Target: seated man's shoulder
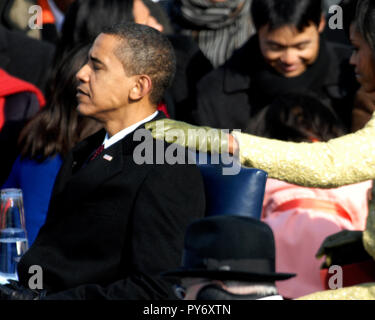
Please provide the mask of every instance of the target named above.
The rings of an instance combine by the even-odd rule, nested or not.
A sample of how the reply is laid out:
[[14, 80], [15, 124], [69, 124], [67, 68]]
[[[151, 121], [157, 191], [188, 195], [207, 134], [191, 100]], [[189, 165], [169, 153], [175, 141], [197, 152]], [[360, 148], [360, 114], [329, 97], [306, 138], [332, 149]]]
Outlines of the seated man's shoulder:
[[130, 155], [125, 146], [124, 151], [130, 158], [132, 162], [141, 167], [140, 170], [152, 170], [160, 172], [164, 172], [169, 175], [172, 175], [178, 173], [188, 174], [200, 171], [196, 164], [195, 153], [189, 151], [189, 149], [178, 144], [166, 142], [165, 140], [154, 139], [149, 131], [145, 129], [141, 129], [136, 131], [133, 137], [134, 147], [130, 148], [133, 150]]
[[162, 192], [167, 192], [169, 198], [173, 193], [173, 202], [181, 202], [181, 204], [188, 199], [194, 201], [194, 203], [189, 203], [188, 206], [195, 206], [200, 208], [204, 208], [205, 199], [204, 184], [200, 169], [196, 164], [196, 155], [187, 149], [176, 144], [171, 144], [164, 141], [153, 139], [153, 148], [152, 152], [144, 150], [150, 154], [140, 153], [141, 149], [135, 150], [132, 156], [133, 162], [132, 166], [136, 163], [134, 170], [138, 177], [142, 177], [143, 182], [139, 185], [142, 190], [152, 190], [157, 193]]
[[153, 153], [155, 161], [155, 167], [159, 170], [167, 171], [171, 170], [178, 171], [194, 171], [198, 172], [200, 170], [196, 164], [196, 158], [195, 153], [191, 151], [187, 148], [175, 143], [171, 143], [164, 141], [153, 139]]

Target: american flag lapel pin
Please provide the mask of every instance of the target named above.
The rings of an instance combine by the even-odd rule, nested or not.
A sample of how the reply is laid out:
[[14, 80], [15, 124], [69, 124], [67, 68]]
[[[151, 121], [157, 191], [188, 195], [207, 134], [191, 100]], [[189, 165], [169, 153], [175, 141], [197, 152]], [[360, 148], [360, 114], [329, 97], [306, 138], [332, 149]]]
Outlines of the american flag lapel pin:
[[112, 161], [113, 157], [107, 154], [106, 153], [103, 157], [103, 159], [108, 161]]

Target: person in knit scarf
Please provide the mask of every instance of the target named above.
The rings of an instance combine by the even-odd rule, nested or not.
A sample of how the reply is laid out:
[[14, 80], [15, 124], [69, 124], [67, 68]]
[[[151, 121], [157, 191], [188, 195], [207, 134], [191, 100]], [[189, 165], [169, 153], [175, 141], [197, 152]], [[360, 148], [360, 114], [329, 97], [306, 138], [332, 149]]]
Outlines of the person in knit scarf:
[[252, 21], [250, 13], [251, 0], [228, 0], [224, 1], [210, 0], [178, 0], [171, 10], [172, 21], [180, 33], [191, 36], [196, 40], [201, 50], [211, 62], [215, 68], [221, 65], [229, 59], [234, 51], [245, 43], [255, 31], [253, 27]]

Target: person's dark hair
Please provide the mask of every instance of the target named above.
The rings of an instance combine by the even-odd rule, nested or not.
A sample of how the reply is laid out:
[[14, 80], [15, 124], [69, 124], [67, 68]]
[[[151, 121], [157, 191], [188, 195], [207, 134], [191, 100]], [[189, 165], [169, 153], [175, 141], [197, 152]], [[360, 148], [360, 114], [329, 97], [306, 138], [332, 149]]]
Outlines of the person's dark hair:
[[341, 136], [345, 134], [345, 129], [334, 112], [314, 97], [309, 95], [292, 93], [277, 97], [258, 117], [256, 126], [253, 130], [253, 133], [259, 136], [286, 141], [301, 142], [326, 141]]
[[295, 26], [300, 33], [306, 27], [312, 24], [319, 26], [323, 12], [322, 0], [253, 0], [251, 10], [253, 22], [257, 30], [268, 24], [269, 30], [274, 30], [281, 27], [289, 25]]
[[356, 9], [358, 0], [342, 0], [339, 5], [340, 5], [343, 11], [343, 22], [344, 30], [348, 38], [349, 38], [350, 32], [350, 25], [354, 22], [356, 14]]
[[114, 25], [103, 30], [103, 33], [116, 36], [120, 40], [115, 53], [123, 64], [125, 71], [128, 76], [143, 74], [147, 75], [151, 78], [153, 87], [150, 96], [151, 103], [158, 104], [162, 99], [165, 91], [172, 83], [176, 67], [176, 61], [173, 47], [167, 38], [161, 33], [153, 28], [143, 25], [132, 23], [123, 23]]
[[57, 61], [63, 57], [66, 53], [76, 46], [84, 43], [89, 44], [93, 42], [95, 38], [99, 35], [104, 28], [110, 25], [123, 22], [134, 22], [133, 9], [133, 0], [75, 0], [70, 6], [66, 15], [62, 29], [61, 37], [57, 46], [55, 61]]
[[373, 52], [375, 57], [375, 2], [367, 0], [358, 0], [356, 12], [355, 24], [358, 31], [366, 41], [369, 45]]
[[80, 116], [77, 111], [76, 88], [78, 81], [75, 75], [86, 61], [90, 45], [76, 47], [56, 66], [52, 73], [50, 89], [50, 95], [47, 100], [47, 105], [41, 110], [29, 121], [20, 134], [19, 143], [21, 150], [21, 156], [30, 158], [38, 161], [42, 161], [49, 157], [59, 154], [63, 156], [78, 142], [97, 131], [102, 126], [95, 120]]

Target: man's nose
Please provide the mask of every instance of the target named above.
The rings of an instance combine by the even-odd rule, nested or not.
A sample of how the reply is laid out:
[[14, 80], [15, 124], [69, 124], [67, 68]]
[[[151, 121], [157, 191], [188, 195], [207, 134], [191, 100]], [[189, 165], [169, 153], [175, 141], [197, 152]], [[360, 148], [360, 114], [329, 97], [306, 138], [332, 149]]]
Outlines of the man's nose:
[[285, 50], [282, 55], [281, 58], [282, 63], [289, 65], [295, 64], [298, 59], [298, 58], [297, 54], [293, 51], [294, 50], [289, 48]]
[[87, 64], [85, 64], [76, 74], [76, 78], [81, 82], [88, 82], [89, 78], [89, 68]]

